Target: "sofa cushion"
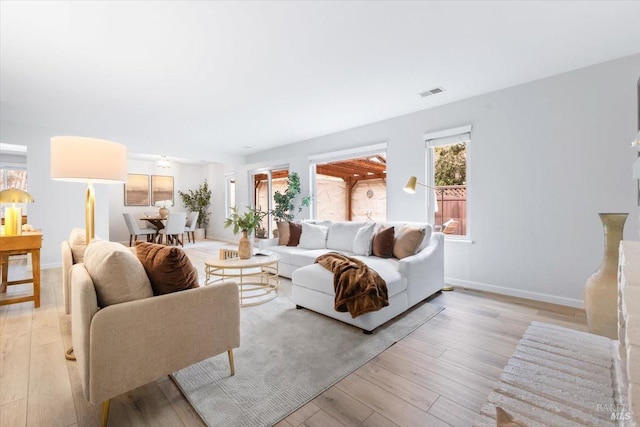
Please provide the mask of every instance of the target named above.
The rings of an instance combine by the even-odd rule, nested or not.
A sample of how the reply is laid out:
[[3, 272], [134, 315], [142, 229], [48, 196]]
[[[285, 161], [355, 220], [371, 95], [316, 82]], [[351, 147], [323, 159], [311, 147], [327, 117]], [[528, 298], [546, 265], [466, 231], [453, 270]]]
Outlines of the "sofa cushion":
[[425, 228], [417, 228], [405, 225], [395, 237], [393, 248], [393, 256], [399, 259], [402, 259], [415, 254], [416, 250], [422, 241], [425, 233]]
[[85, 237], [86, 233], [85, 229], [78, 228], [73, 228], [68, 238], [68, 242], [71, 249], [73, 261], [74, 264], [83, 262], [85, 252], [86, 248], [86, 239]]
[[[293, 272], [292, 281], [295, 286], [300, 286], [330, 295], [335, 296], [333, 284], [333, 273], [320, 265], [315, 263], [297, 269]], [[397, 260], [387, 259], [375, 259], [368, 257], [354, 257], [361, 260], [376, 271], [386, 282], [389, 298], [406, 290], [406, 281], [398, 272], [394, 266]], [[379, 261], [371, 263], [372, 260]]]
[[321, 255], [322, 255], [332, 251], [328, 249], [315, 249], [311, 250], [301, 249], [296, 252], [292, 252], [290, 255], [290, 264], [296, 267], [302, 267], [314, 263], [316, 258]]
[[136, 256], [141, 262], [148, 276], [155, 295], [160, 295], [199, 287], [197, 271], [182, 248], [164, 246], [159, 244], [143, 242], [136, 242]]
[[153, 296], [153, 291], [148, 277], [142, 264], [131, 251], [119, 243], [106, 241], [93, 241], [87, 248], [84, 255], [84, 264], [94, 284], [97, 296], [98, 306], [103, 307], [110, 305], [149, 297]]
[[359, 229], [365, 224], [362, 222], [334, 222], [329, 227], [326, 246], [329, 249], [341, 251], [347, 251], [352, 252], [355, 239]]
[[300, 236], [300, 240], [298, 247], [305, 249], [319, 249], [326, 248], [326, 243], [328, 228], [324, 226], [307, 223], [303, 221], [302, 226], [302, 232]]
[[376, 232], [373, 238], [372, 253], [375, 256], [383, 258], [391, 258], [393, 255], [393, 249], [395, 229], [393, 226], [387, 228], [383, 228]]
[[302, 230], [302, 226], [301, 223], [288, 222], [289, 228], [289, 238], [287, 244], [287, 246], [298, 246], [301, 235]]
[[353, 247], [352, 251], [354, 255], [370, 256], [372, 252], [372, 243], [374, 232], [375, 227], [376, 223], [370, 223], [366, 224], [359, 228], [354, 239], [353, 243]]

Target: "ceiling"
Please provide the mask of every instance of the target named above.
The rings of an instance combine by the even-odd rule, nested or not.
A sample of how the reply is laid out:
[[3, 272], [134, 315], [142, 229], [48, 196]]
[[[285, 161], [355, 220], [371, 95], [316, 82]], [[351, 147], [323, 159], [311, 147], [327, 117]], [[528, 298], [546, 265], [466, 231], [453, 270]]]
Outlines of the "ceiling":
[[[640, 1], [507, 2], [328, 1], [196, 2], [115, 1], [97, 2], [21, 2], [0, 0], [0, 119], [55, 128], [85, 136], [104, 138], [128, 144], [129, 152], [217, 162], [347, 129], [640, 52]], [[422, 99], [418, 93], [441, 85], [446, 92]]]

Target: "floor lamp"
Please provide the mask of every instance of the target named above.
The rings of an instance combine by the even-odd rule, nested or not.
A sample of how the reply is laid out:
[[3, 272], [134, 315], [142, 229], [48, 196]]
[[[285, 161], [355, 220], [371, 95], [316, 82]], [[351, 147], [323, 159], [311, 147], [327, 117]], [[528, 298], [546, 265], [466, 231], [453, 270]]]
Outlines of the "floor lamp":
[[[87, 183], [87, 187], [85, 203], [85, 214], [86, 230], [85, 239], [87, 246], [95, 237], [95, 195], [93, 184], [97, 183], [114, 184], [127, 182], [127, 148], [121, 144], [100, 139], [72, 136], [51, 137], [51, 178], [57, 180]], [[73, 353], [73, 347], [67, 351], [66, 356], [68, 360], [75, 360]]]
[[[417, 177], [411, 176], [404, 187], [404, 191], [411, 194], [415, 194], [416, 184], [440, 192], [441, 208], [441, 231], [444, 223], [444, 189], [439, 188], [421, 183], [417, 182]], [[445, 284], [442, 289], [444, 291], [452, 291], [454, 286]]]

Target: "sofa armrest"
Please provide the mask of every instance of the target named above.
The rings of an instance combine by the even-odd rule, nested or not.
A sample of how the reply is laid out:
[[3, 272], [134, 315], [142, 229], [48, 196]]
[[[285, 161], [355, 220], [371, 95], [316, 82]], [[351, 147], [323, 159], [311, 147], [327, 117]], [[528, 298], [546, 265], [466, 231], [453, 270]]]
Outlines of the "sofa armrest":
[[444, 233], [436, 232], [432, 236], [427, 246], [421, 251], [413, 255], [400, 260], [398, 266], [399, 273], [406, 278], [407, 282], [409, 305], [412, 306], [442, 289], [444, 285]]
[[93, 317], [91, 324], [90, 347], [90, 401], [96, 403], [106, 400], [200, 361], [240, 346], [240, 314], [238, 290], [236, 283], [223, 283], [109, 306], [102, 309]]
[[277, 246], [279, 245], [279, 238], [271, 238], [267, 239], [257, 239], [258, 241], [258, 248], [261, 249], [266, 249], [270, 247]]
[[70, 314], [71, 312], [70, 276], [71, 272], [71, 268], [73, 265], [73, 258], [71, 249], [68, 241], [64, 240], [61, 244], [62, 272], [62, 290], [63, 298], [64, 302], [65, 314]]

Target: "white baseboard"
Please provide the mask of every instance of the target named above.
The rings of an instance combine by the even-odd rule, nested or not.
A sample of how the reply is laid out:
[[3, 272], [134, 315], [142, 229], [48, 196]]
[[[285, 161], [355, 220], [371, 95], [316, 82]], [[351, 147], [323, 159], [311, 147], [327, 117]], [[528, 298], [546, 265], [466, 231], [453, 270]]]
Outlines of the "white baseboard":
[[489, 292], [532, 300], [550, 303], [577, 308], [583, 309], [584, 305], [583, 300], [561, 297], [553, 295], [522, 290], [498, 286], [476, 282], [446, 277], [445, 278], [445, 283], [457, 286], [476, 290]]

